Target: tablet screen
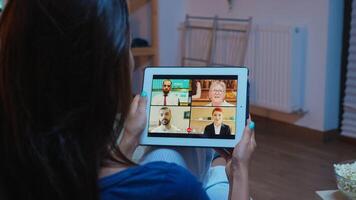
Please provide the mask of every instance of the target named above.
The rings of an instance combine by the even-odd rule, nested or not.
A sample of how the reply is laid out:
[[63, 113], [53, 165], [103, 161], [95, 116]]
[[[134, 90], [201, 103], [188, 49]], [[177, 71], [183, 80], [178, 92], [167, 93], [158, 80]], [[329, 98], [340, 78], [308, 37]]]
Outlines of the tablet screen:
[[168, 137], [191, 138], [206, 138], [229, 139], [235, 139], [236, 131], [236, 112], [238, 84], [238, 75], [153, 75], [151, 97], [149, 108], [149, 114], [148, 137]]

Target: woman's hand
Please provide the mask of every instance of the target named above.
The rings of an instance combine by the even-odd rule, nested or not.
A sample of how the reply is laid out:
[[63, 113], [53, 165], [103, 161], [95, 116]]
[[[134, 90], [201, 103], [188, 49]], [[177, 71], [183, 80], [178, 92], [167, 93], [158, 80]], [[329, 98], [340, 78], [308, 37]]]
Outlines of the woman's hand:
[[120, 149], [127, 157], [127, 158], [131, 158], [133, 154], [139, 143], [140, 137], [146, 125], [147, 121], [146, 110], [147, 98], [145, 93], [144, 92], [140, 95], [136, 95], [133, 100], [131, 104], [129, 113], [124, 125], [124, 129], [122, 138], [119, 145]]
[[254, 126], [254, 122], [252, 122], [249, 118], [248, 123], [243, 132], [243, 135], [241, 140], [235, 147], [232, 154], [231, 165], [234, 168], [231, 170], [236, 170], [239, 168], [248, 168], [251, 156], [254, 151], [256, 147], [255, 135]]
[[253, 152], [256, 147], [254, 124], [249, 118], [246, 126], [243, 132], [242, 138], [241, 138], [240, 142], [236, 145], [234, 149], [215, 148], [215, 149], [227, 162], [231, 162], [232, 166], [230, 166], [234, 168], [230, 170], [235, 170], [235, 168], [245, 168], [243, 169], [248, 168], [250, 160], [251, 157]]
[[242, 140], [237, 144], [231, 153], [223, 149], [215, 149], [221, 156], [225, 158], [227, 162], [226, 167], [226, 172], [230, 185], [230, 190], [229, 199], [249, 199], [248, 175], [248, 171], [250, 160], [256, 146], [254, 127], [254, 123], [249, 118], [248, 123], [243, 132]]

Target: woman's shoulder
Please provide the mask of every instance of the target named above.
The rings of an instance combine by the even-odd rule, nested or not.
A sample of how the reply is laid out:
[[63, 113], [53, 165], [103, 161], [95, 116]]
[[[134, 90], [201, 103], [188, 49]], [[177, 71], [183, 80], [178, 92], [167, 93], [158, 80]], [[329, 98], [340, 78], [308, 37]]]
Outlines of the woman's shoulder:
[[99, 180], [99, 185], [101, 192], [101, 199], [110, 199], [119, 197], [123, 199], [168, 199], [208, 199], [202, 186], [190, 172], [183, 168], [175, 164], [163, 162], [152, 162], [144, 165], [136, 166], [103, 178]]

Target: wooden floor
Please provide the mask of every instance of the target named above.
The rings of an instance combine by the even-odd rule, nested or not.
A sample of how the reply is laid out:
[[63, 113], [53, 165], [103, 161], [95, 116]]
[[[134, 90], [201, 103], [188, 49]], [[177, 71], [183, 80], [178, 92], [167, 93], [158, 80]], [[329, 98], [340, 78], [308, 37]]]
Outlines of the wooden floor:
[[251, 193], [254, 200], [304, 200], [315, 199], [315, 191], [319, 190], [336, 189], [336, 186], [333, 174], [333, 163], [346, 160], [356, 159], [356, 146], [336, 139], [328, 142], [323, 142], [322, 134], [319, 132], [299, 127], [262, 118], [254, 118], [256, 125], [256, 132], [257, 148], [255, 152], [251, 163], [250, 182]]

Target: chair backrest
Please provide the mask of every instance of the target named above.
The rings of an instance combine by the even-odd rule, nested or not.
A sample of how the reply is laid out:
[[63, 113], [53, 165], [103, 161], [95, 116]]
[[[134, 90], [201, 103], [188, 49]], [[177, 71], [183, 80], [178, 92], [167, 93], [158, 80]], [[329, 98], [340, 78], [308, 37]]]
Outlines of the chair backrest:
[[248, 38], [251, 28], [252, 18], [244, 19], [236, 19], [213, 17], [200, 17], [187, 15], [183, 28], [182, 39], [181, 66], [208, 66], [221, 65], [226, 66], [239, 65], [243, 65], [247, 49]]

